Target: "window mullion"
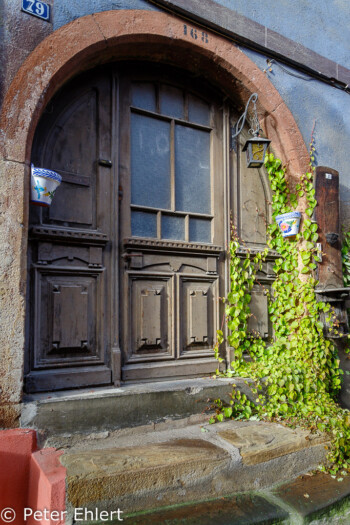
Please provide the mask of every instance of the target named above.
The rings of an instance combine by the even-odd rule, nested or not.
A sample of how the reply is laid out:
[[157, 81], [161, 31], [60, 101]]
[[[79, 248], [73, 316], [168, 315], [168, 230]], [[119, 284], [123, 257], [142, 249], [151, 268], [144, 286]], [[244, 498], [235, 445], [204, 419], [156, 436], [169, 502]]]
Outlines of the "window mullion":
[[163, 212], [159, 211], [157, 213], [157, 238], [160, 239], [162, 238], [162, 213]]
[[189, 242], [189, 215], [187, 214], [185, 218], [185, 241], [188, 242]]
[[170, 134], [170, 146], [171, 150], [170, 157], [170, 176], [171, 198], [171, 211], [175, 211], [176, 207], [174, 206], [176, 205], [175, 200], [175, 121], [173, 120], [171, 121]]

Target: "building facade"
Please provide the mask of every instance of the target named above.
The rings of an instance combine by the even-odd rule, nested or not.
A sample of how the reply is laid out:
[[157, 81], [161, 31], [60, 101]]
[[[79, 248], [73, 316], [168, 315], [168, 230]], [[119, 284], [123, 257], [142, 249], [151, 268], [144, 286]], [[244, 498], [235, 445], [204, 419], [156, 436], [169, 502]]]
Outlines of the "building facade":
[[[97, 2], [22, 2], [23, 9], [11, 0], [1, 6], [2, 56], [1, 159], [1, 364], [1, 426], [18, 426], [23, 391], [34, 392], [208, 375], [217, 368], [212, 349], [224, 316], [222, 300], [229, 288], [227, 247], [232, 218], [240, 235], [250, 249], [260, 249], [266, 244], [266, 224], [270, 219], [270, 190], [265, 169], [247, 169], [242, 151], [249, 127], [231, 144], [231, 129], [241, 115], [251, 94], [257, 93], [259, 122], [275, 153], [287, 167], [291, 184], [309, 167], [308, 145], [313, 130], [318, 164], [340, 172], [341, 222], [346, 228], [349, 221], [347, 206], [350, 184], [347, 175], [346, 143], [349, 136], [347, 38], [340, 42], [341, 26], [345, 32], [349, 8], [341, 1], [333, 11], [302, 4], [290, 13], [274, 5], [262, 15], [259, 3], [198, 1], [101, 0]], [[63, 180], [49, 209], [30, 205], [31, 164], [58, 172]], [[256, 316], [252, 328], [269, 338], [266, 298], [257, 286], [253, 291]], [[259, 278], [268, 287], [273, 280], [272, 253]], [[229, 363], [233, 350], [223, 347], [222, 356]], [[51, 7], [49, 20], [40, 19], [45, 6]], [[300, 24], [300, 16], [308, 20], [307, 31]]]

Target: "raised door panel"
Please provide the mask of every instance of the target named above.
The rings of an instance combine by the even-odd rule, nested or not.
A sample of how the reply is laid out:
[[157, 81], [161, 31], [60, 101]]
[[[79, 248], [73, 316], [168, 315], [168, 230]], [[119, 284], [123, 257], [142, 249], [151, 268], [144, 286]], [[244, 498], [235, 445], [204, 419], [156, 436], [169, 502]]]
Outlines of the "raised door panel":
[[317, 278], [319, 282], [319, 288], [327, 288], [331, 287], [338, 288], [343, 286], [342, 264], [340, 234], [339, 197], [339, 174], [336, 170], [322, 166], [316, 167], [315, 187], [316, 193], [315, 197], [318, 203], [315, 209], [315, 216], [318, 226], [319, 241], [322, 247], [322, 262], [318, 264], [317, 271]]
[[34, 356], [33, 368], [38, 369], [42, 368], [102, 362], [102, 344], [103, 338], [101, 300], [101, 279], [103, 272], [66, 271], [59, 269], [44, 269], [36, 268], [36, 286], [35, 293], [36, 297], [34, 314], [35, 324], [34, 345], [36, 349]]
[[218, 303], [218, 277], [206, 278], [193, 276], [189, 277], [179, 276], [179, 298], [178, 302], [179, 306], [178, 314], [179, 322], [180, 357], [194, 357], [194, 355], [212, 355], [212, 350], [217, 327]]
[[250, 310], [251, 314], [248, 321], [248, 330], [252, 335], [256, 337], [260, 337], [266, 339], [271, 335], [271, 331], [269, 326], [268, 311], [268, 300], [267, 295], [262, 286], [258, 285], [254, 285], [253, 289], [251, 293], [251, 301], [249, 305]]
[[130, 344], [130, 349], [128, 361], [156, 359], [161, 358], [174, 358], [172, 329], [173, 305], [173, 279], [171, 275], [162, 277], [160, 276], [141, 275], [129, 274], [129, 290], [130, 298], [127, 324], [129, 328], [128, 332]]

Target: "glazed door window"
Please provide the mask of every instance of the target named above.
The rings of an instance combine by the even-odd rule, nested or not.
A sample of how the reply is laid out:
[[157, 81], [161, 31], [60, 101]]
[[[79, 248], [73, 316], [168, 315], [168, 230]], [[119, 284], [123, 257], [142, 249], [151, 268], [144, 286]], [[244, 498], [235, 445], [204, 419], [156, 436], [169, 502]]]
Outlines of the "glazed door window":
[[134, 83], [131, 89], [131, 117], [130, 121], [131, 133], [130, 155], [131, 161], [131, 236], [205, 243], [211, 243], [213, 223], [211, 192], [212, 183], [211, 178], [211, 115], [210, 106], [206, 102], [179, 89], [163, 85], [158, 86], [150, 83]]

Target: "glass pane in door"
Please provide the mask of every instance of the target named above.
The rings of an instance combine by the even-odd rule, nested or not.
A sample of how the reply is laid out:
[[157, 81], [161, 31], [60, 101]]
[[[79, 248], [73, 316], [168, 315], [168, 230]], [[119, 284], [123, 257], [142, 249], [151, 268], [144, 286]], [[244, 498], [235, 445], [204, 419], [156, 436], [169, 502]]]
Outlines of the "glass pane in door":
[[176, 199], [176, 209], [183, 211], [195, 213], [204, 213], [209, 214], [211, 211], [210, 178], [210, 132], [182, 125], [176, 125], [175, 132], [175, 177]]
[[169, 209], [171, 196], [170, 189], [170, 123], [165, 121], [148, 116], [135, 113], [131, 113], [131, 120], [131, 203], [146, 206], [158, 208]]

